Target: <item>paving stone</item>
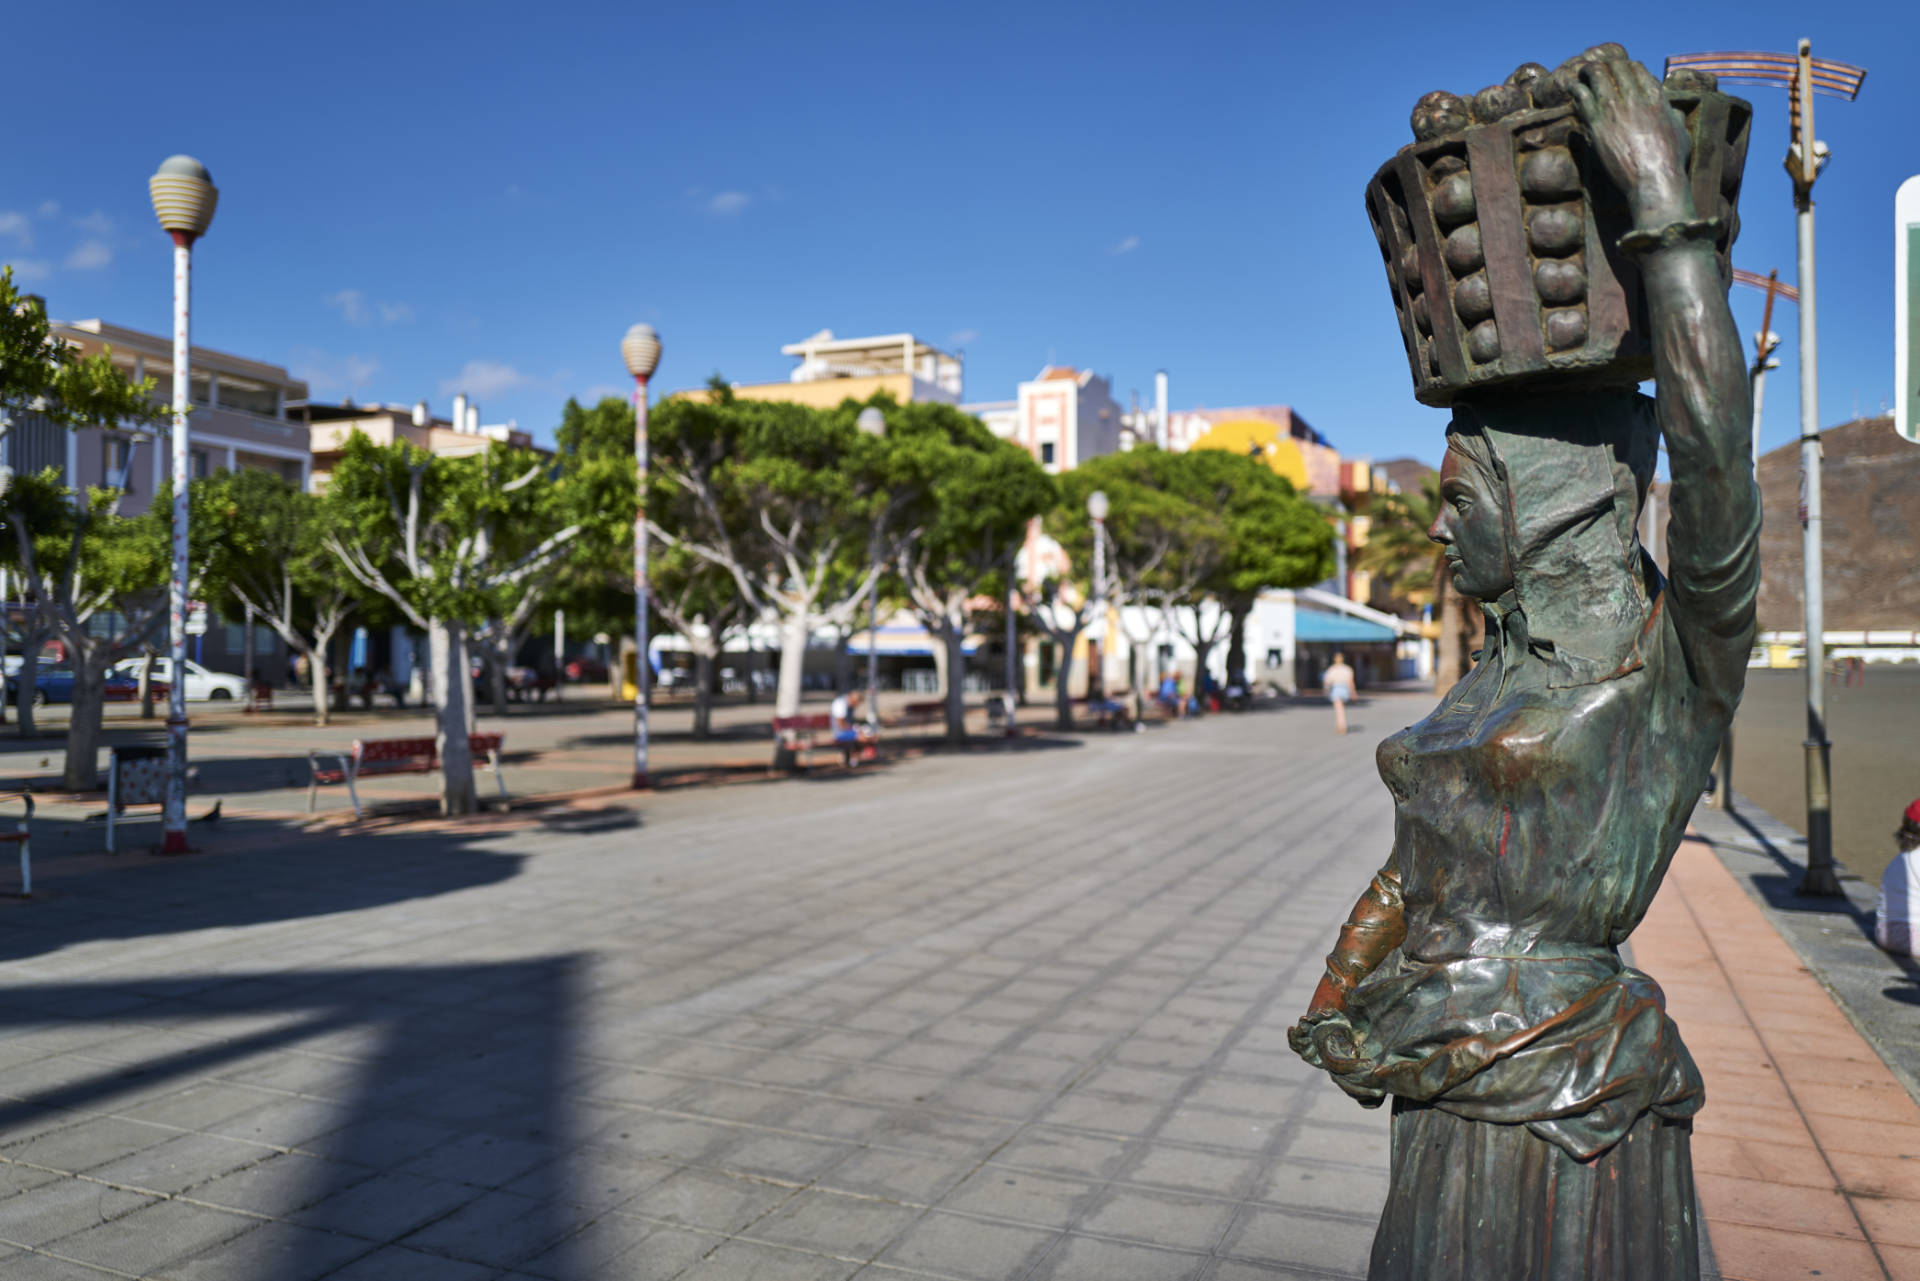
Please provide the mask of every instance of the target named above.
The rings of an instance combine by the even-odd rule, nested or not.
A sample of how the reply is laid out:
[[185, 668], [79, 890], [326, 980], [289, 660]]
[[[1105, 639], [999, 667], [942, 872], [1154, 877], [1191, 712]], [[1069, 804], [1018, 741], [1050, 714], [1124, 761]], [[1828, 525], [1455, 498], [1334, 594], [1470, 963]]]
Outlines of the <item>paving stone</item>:
[[1128, 1243], [1073, 1236], [1059, 1244], [1028, 1277], [1033, 1281], [1187, 1281], [1198, 1276], [1210, 1261], [1205, 1256], [1179, 1253]]
[[872, 1198], [848, 1196], [819, 1191], [800, 1191], [773, 1212], [752, 1224], [748, 1232], [757, 1240], [862, 1260], [874, 1257], [920, 1217], [917, 1209]]
[[343, 1189], [287, 1216], [301, 1225], [339, 1232], [374, 1241], [392, 1241], [467, 1204], [481, 1194], [478, 1188], [445, 1180], [431, 1180], [390, 1170], [356, 1181]]
[[492, 1281], [499, 1271], [486, 1266], [395, 1246], [385, 1246], [364, 1255], [328, 1277], [328, 1281]]
[[173, 1194], [275, 1155], [270, 1149], [206, 1134], [184, 1134], [120, 1159], [89, 1169], [89, 1176], [97, 1180], [159, 1193]]
[[687, 1227], [729, 1234], [739, 1231], [791, 1197], [794, 1189], [713, 1171], [686, 1169], [652, 1186], [628, 1203], [626, 1212]]
[[1371, 1221], [1345, 1220], [1255, 1208], [1244, 1209], [1221, 1247], [1221, 1252], [1241, 1260], [1317, 1269], [1341, 1276], [1364, 1277], [1376, 1224]]
[[64, 1257], [134, 1275], [150, 1274], [258, 1226], [259, 1219], [177, 1201], [161, 1201], [110, 1221], [67, 1235], [50, 1244], [49, 1249]]
[[928, 1213], [882, 1254], [881, 1260], [973, 1281], [999, 1281], [1025, 1275], [1060, 1237], [1056, 1232], [989, 1222], [934, 1211]]
[[62, 1179], [23, 1192], [0, 1202], [0, 1239], [23, 1246], [40, 1246], [128, 1214], [157, 1201], [154, 1197], [116, 1189], [85, 1180]]
[[156, 1274], [156, 1281], [241, 1281], [250, 1277], [266, 1281], [312, 1281], [335, 1274], [338, 1268], [376, 1248], [365, 1240], [307, 1228], [284, 1222], [265, 1223], [195, 1256], [166, 1267]]
[[1073, 1224], [1095, 1200], [1101, 1185], [1092, 1182], [1015, 1170], [1001, 1165], [986, 1165], [938, 1202], [941, 1209], [1004, 1219], [1041, 1227], [1061, 1229]]
[[757, 1243], [736, 1240], [727, 1242], [679, 1275], [678, 1281], [845, 1281], [863, 1266], [862, 1262], [844, 1260]]
[[560, 1205], [497, 1191], [485, 1193], [445, 1217], [434, 1220], [405, 1239], [405, 1245], [497, 1267], [507, 1267], [540, 1254], [585, 1225], [587, 1216], [574, 1217]]

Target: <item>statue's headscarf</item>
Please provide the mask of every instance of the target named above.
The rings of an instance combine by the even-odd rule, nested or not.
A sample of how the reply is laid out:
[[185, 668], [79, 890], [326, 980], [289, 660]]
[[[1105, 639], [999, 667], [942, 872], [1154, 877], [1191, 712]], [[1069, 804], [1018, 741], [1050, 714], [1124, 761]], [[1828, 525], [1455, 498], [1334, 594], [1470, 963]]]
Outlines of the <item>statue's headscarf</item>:
[[1587, 394], [1538, 399], [1504, 399], [1456, 404], [1448, 442], [1504, 492], [1507, 547], [1515, 581], [1516, 609], [1524, 615], [1528, 645], [1550, 665], [1552, 687], [1586, 685], [1623, 675], [1640, 666], [1639, 642], [1651, 614], [1657, 577], [1641, 550], [1636, 528], [1653, 472], [1659, 435], [1652, 400], [1631, 390], [1596, 390]]

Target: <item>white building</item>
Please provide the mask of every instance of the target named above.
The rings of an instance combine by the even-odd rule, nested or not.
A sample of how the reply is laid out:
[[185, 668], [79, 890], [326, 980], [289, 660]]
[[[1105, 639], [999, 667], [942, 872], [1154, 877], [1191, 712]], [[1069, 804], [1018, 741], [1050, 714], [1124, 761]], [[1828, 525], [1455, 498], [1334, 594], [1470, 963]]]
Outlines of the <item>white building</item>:
[[1050, 474], [1069, 470], [1094, 457], [1116, 452], [1121, 448], [1126, 414], [1113, 396], [1110, 378], [1068, 367], [1048, 365], [1033, 379], [1019, 384], [1016, 400], [961, 405], [961, 409], [980, 418], [996, 435], [1023, 446]]

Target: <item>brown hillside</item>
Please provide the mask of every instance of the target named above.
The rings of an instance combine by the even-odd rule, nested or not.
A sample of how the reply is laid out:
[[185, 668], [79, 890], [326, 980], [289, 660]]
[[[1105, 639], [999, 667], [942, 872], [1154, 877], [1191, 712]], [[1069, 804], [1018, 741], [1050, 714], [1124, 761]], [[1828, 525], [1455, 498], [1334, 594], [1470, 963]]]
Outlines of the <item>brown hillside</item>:
[[[1823, 433], [1824, 550], [1826, 625], [1828, 630], [1907, 629], [1920, 628], [1920, 448], [1895, 435], [1888, 415], [1828, 427]], [[1798, 520], [1799, 446], [1797, 441], [1762, 455], [1758, 468], [1764, 514], [1759, 625], [1762, 630], [1796, 631], [1803, 626], [1801, 532]]]

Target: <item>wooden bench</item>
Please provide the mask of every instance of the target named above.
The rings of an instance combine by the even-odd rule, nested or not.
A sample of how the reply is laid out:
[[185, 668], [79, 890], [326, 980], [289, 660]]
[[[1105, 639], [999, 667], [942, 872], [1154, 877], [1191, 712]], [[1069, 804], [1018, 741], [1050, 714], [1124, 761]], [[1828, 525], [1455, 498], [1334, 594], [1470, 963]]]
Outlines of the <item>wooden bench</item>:
[[826, 714], [773, 717], [771, 723], [776, 742], [776, 761], [781, 746], [793, 751], [805, 762], [810, 759], [811, 752], [821, 746], [840, 747], [832, 740], [832, 717]]
[[[356, 818], [363, 817], [363, 808], [357, 794], [356, 781], [363, 776], [403, 773], [429, 773], [439, 767], [436, 739], [430, 737], [398, 739], [355, 740], [349, 751], [310, 750], [309, 814], [314, 812], [317, 789], [321, 784], [346, 783]], [[470, 734], [468, 747], [474, 759], [483, 761], [493, 773], [503, 802], [509, 800], [499, 762], [503, 734]], [[320, 760], [333, 760], [333, 768], [321, 769]]]

